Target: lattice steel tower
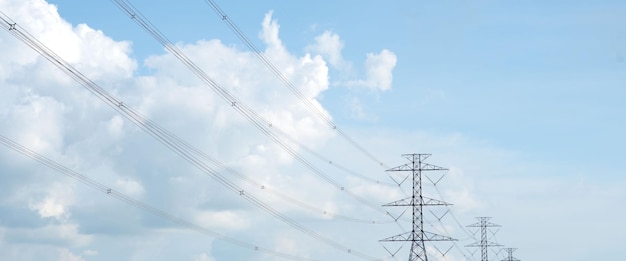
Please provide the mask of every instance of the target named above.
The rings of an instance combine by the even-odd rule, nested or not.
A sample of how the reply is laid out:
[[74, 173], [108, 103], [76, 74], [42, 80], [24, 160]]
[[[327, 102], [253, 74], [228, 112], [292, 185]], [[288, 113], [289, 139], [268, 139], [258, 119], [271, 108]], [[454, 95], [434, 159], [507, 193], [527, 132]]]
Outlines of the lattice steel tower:
[[488, 261], [488, 247], [502, 246], [496, 243], [488, 241], [487, 236], [487, 228], [492, 227], [500, 227], [500, 225], [495, 224], [488, 222], [491, 218], [489, 217], [476, 217], [480, 221], [467, 227], [476, 227], [480, 228], [481, 236], [481, 241], [465, 246], [468, 247], [481, 247], [481, 261]]
[[423, 162], [432, 154], [403, 154], [402, 156], [408, 159], [411, 162], [388, 170], [386, 171], [399, 171], [412, 172], [413, 180], [412, 185], [413, 189], [413, 193], [410, 197], [383, 205], [384, 206], [403, 206], [412, 208], [412, 231], [407, 232], [381, 240], [383, 242], [393, 242], [400, 241], [411, 242], [411, 247], [408, 261], [427, 261], [428, 259], [424, 242], [429, 241], [452, 241], [456, 240], [446, 236], [424, 231], [424, 216], [423, 207], [428, 206], [445, 206], [451, 204], [438, 200], [425, 197], [422, 194], [422, 171], [432, 171], [447, 170], [447, 169]]
[[515, 248], [503, 248], [503, 250], [504, 250], [508, 253], [508, 257], [507, 258], [502, 260], [503, 261], [522, 261], [519, 259], [517, 259], [513, 257], [513, 252], [517, 249]]

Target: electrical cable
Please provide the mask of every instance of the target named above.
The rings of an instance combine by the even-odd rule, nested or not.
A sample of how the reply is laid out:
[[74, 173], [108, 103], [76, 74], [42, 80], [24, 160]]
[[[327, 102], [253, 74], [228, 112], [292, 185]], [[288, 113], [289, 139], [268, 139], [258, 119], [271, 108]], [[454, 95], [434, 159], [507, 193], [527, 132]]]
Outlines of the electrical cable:
[[[473, 235], [469, 232], [467, 231], [466, 227], [461, 224], [458, 220], [458, 219], [452, 210], [452, 206], [446, 205], [447, 210], [450, 214], [455, 223], [468, 237], [467, 239], [471, 238], [475, 239], [475, 235]], [[474, 260], [472, 255], [470, 251], [465, 248], [462, 248], [455, 243], [457, 242], [453, 242], [453, 243], [460, 253], [462, 253], [465, 258], [469, 260]], [[444, 197], [440, 190], [439, 189], [438, 185], [433, 183], [435, 189], [439, 197], [440, 198], [445, 201]], [[461, 249], [465, 249], [470, 255], [469, 256]]]
[[294, 95], [312, 112], [334, 130], [350, 144], [369, 158], [384, 168], [388, 168], [383, 162], [378, 159], [371, 153], [359, 144], [344, 131], [337, 126], [329, 116], [310, 100], [284, 75], [254, 44], [246, 35], [222, 9], [215, 1], [211, 0], [204, 0], [214, 11], [218, 16], [231, 30], [255, 55]]
[[119, 192], [106, 185], [70, 169], [22, 145], [17, 143], [0, 134], [0, 143], [11, 149], [56, 171], [108, 195], [127, 204], [159, 217], [171, 222], [216, 239], [222, 241], [258, 252], [274, 256], [292, 260], [299, 260], [312, 261], [317, 259], [301, 257], [277, 251], [262, 247], [230, 237], [218, 233], [164, 211]]
[[206, 85], [213, 90], [254, 126], [298, 161], [310, 170], [317, 176], [337, 189], [361, 203], [383, 214], [388, 214], [379, 205], [372, 203], [347, 189], [334, 179], [307, 160], [293, 148], [279, 138], [269, 129], [272, 124], [267, 121], [256, 112], [236, 97], [231, 94], [213, 79], [209, 76], [164, 35], [137, 9], [130, 3], [125, 0], [111, 0], [121, 11], [125, 13], [143, 29], [162, 45], [180, 61]]
[[280, 221], [305, 234], [321, 242], [338, 250], [343, 251], [360, 258], [370, 260], [379, 260], [364, 253], [349, 248], [306, 227], [291, 219], [257, 198], [245, 192], [232, 182], [213, 169], [208, 166], [189, 151], [177, 144], [176, 140], [167, 139], [159, 129], [145, 119], [138, 117], [132, 108], [126, 106], [123, 102], [107, 92], [98, 85], [85, 76], [27, 32], [5, 14], [0, 11], [1, 26], [18, 39], [40, 54], [54, 65], [60, 69], [111, 107], [123, 115], [160, 142], [216, 181], [232, 191], [238, 194], [252, 204], [256, 206]]

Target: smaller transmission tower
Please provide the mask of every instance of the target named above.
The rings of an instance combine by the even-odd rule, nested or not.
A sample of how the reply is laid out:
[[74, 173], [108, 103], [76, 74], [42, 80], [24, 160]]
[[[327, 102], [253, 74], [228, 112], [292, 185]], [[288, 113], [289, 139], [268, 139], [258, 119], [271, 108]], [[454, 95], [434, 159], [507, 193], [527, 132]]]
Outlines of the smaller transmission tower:
[[513, 252], [517, 249], [515, 248], [506, 248], [502, 249], [504, 250], [508, 253], [508, 257], [507, 258], [502, 260], [503, 261], [522, 261], [519, 259], [517, 259], [513, 257]]
[[481, 238], [480, 242], [478, 242], [465, 246], [468, 247], [481, 247], [481, 261], [488, 261], [488, 247], [501, 246], [496, 243], [488, 241], [487, 236], [487, 229], [490, 227], [500, 227], [500, 225], [495, 224], [488, 222], [491, 218], [489, 217], [476, 217], [480, 221], [467, 227], [475, 227], [480, 228]]
[[[386, 171], [397, 171], [410, 172], [412, 175], [412, 187], [413, 191], [412, 196], [404, 199], [389, 203], [383, 206], [396, 206], [410, 207], [412, 210], [412, 230], [408, 232], [387, 238], [379, 241], [386, 242], [399, 242], [397, 241], [411, 242], [411, 247], [408, 261], [428, 261], [425, 244], [426, 241], [454, 241], [456, 240], [446, 236], [424, 231], [424, 213], [423, 207], [430, 206], [445, 206], [451, 204], [439, 200], [433, 199], [423, 196], [422, 189], [422, 171], [434, 171], [447, 170], [443, 168], [423, 162], [432, 154], [404, 154], [403, 156], [411, 162], [388, 170]], [[389, 252], [393, 255], [396, 254]]]

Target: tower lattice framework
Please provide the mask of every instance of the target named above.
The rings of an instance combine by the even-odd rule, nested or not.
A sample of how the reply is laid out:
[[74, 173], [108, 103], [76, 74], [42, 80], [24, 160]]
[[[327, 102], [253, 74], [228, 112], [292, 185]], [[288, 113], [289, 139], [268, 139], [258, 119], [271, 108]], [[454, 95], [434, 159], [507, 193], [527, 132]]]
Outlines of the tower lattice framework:
[[488, 241], [487, 229], [490, 227], [499, 227], [501, 226], [490, 222], [489, 223], [490, 217], [476, 217], [480, 221], [467, 227], [475, 227], [480, 228], [481, 238], [480, 242], [478, 242], [465, 246], [468, 247], [480, 247], [481, 251], [481, 261], [488, 261], [488, 248], [491, 247], [502, 246], [498, 244], [490, 241]]
[[402, 156], [408, 159], [411, 162], [388, 170], [389, 171], [394, 171], [411, 172], [412, 176], [412, 185], [413, 193], [410, 197], [383, 205], [384, 206], [390, 206], [394, 207], [398, 206], [411, 207], [412, 211], [412, 230], [401, 234], [380, 240], [382, 242], [396, 242], [400, 241], [407, 242], [411, 242], [411, 247], [408, 261], [427, 261], [428, 257], [426, 252], [425, 241], [454, 241], [455, 239], [446, 236], [440, 235], [430, 232], [424, 231], [424, 207], [429, 206], [445, 206], [451, 204], [438, 200], [422, 196], [422, 172], [427, 171], [439, 171], [447, 169], [423, 162], [432, 154], [403, 154]]
[[503, 248], [503, 250], [507, 252], [508, 255], [509, 256], [501, 261], [520, 261], [522, 260], [513, 257], [513, 252], [517, 249], [515, 248]]

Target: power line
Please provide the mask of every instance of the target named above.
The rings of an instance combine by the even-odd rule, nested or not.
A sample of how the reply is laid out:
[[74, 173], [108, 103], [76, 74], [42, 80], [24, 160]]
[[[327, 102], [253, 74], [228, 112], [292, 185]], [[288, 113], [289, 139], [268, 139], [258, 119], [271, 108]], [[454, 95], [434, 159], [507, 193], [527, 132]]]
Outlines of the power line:
[[391, 183], [372, 178], [350, 169], [337, 162], [330, 159], [316, 152], [312, 149], [303, 144], [287, 134], [276, 126], [272, 124], [272, 128], [280, 135], [284, 138], [295, 144], [300, 148], [317, 158], [322, 162], [324, 162], [344, 172], [358, 177], [363, 180], [365, 180], [370, 182], [387, 186], [394, 187], [403, 188], [395, 184]]
[[[474, 260], [474, 259], [471, 254], [471, 252], [467, 251], [467, 249], [461, 247], [457, 242], [460, 241], [464, 241], [472, 238], [471, 236], [469, 237], [460, 239], [453, 241], [451, 241], [452, 245], [452, 247], [456, 249], [465, 259], [466, 260]], [[445, 234], [451, 234], [444, 224], [441, 220], [437, 220], [441, 226], [437, 227], [432, 223], [428, 223], [432, 228], [437, 229], [441, 229], [444, 235]], [[452, 214], [452, 212], [445, 212], [448, 213]]]
[[26, 44], [87, 89], [115, 110], [119, 112], [124, 116], [188, 162], [233, 192], [239, 195], [250, 203], [264, 211], [278, 220], [303, 233], [331, 247], [357, 257], [369, 260], [378, 260], [364, 253], [347, 247], [306, 227], [285, 215], [256, 197], [246, 192], [238, 186], [207, 165], [192, 152], [180, 144], [180, 139], [175, 139], [169, 138], [172, 134], [166, 131], [162, 128], [148, 119], [144, 118], [138, 113], [85, 76], [64, 60], [27, 32], [5, 14], [0, 11], [1, 26], [14, 36]]
[[261, 253], [292, 260], [314, 261], [316, 259], [301, 257], [277, 251], [226, 236], [186, 220], [178, 217], [121, 193], [104, 184], [72, 170], [22, 145], [17, 143], [0, 134], [0, 143], [5, 146], [25, 156], [42, 164], [43, 165], [95, 189], [127, 204], [159, 217], [197, 232], [234, 245]]
[[233, 176], [253, 185], [253, 186], [261, 191], [271, 194], [281, 199], [294, 205], [308, 210], [312, 212], [323, 216], [335, 218], [351, 222], [370, 224], [387, 224], [397, 222], [393, 220], [378, 220], [361, 218], [344, 215], [327, 210], [319, 208], [273, 189], [271, 187], [252, 179], [245, 175], [240, 173], [236, 170], [214, 159], [198, 149], [188, 144], [181, 141], [182, 144], [197, 153], [201, 157], [212, 163]]
[[[468, 231], [467, 230], [459, 221], [454, 212], [452, 209], [453, 205], [446, 205], [447, 210], [457, 226], [465, 233], [467, 237], [469, 238], [467, 239], [476, 237]], [[471, 252], [464, 248], [462, 248], [458, 245], [456, 241], [452, 241], [453, 244], [462, 255], [468, 260], [474, 260], [474, 259]], [[445, 201], [445, 199], [438, 186], [437, 183], [433, 182], [435, 190], [440, 198]], [[443, 226], [443, 227], [445, 231], [445, 226]], [[466, 254], [464, 250], [468, 252]]]
[[250, 184], [254, 187], [265, 193], [269, 193], [285, 201], [294, 205], [308, 210], [320, 215], [339, 219], [352, 222], [370, 224], [387, 224], [397, 222], [394, 220], [380, 220], [360, 218], [344, 215], [327, 210], [319, 208], [273, 189], [271, 187], [251, 178], [248, 176], [225, 164], [210, 156], [198, 148], [188, 143], [167, 130], [159, 126], [155, 123], [138, 112], [134, 111], [132, 113], [138, 118], [144, 119], [144, 121], [154, 127], [159, 129], [160, 132], [167, 136], [168, 139], [174, 140], [177, 144], [194, 153], [201, 158], [221, 169], [226, 173], [232, 176]]
[[315, 166], [288, 144], [280, 139], [271, 129], [272, 123], [267, 121], [251, 108], [236, 97], [231, 94], [218, 83], [210, 77], [176, 46], [162, 33], [137, 9], [132, 4], [125, 0], [111, 0], [121, 11], [125, 13], [142, 28], [161, 44], [180, 61], [206, 85], [212, 89], [238, 112], [265, 135], [291, 155], [295, 159], [309, 169], [313, 173], [340, 191], [346, 194], [361, 203], [386, 215], [386, 211], [382, 210], [379, 206], [352, 192], [333, 178]]
[[371, 153], [359, 144], [344, 131], [337, 126], [330, 117], [300, 91], [260, 50], [254, 44], [246, 35], [222, 9], [214, 0], [204, 0], [214, 11], [218, 16], [231, 30], [255, 55], [298, 99], [312, 112], [320, 119], [325, 122], [328, 126], [334, 130], [350, 144], [366, 156], [381, 166], [387, 168], [387, 167], [383, 162], [378, 159]]

